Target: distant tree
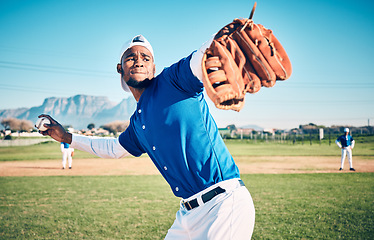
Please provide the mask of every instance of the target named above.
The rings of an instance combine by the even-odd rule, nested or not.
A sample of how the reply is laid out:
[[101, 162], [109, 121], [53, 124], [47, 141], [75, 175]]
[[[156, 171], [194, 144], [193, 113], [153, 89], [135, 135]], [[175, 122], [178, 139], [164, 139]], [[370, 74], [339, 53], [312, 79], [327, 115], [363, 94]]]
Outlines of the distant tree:
[[11, 128], [12, 120], [13, 122], [12, 118], [6, 118], [1, 120], [1, 124], [2, 124], [5, 130], [10, 130]]
[[233, 130], [237, 130], [236, 126], [233, 124], [229, 125], [226, 127], [226, 128], [230, 130], [230, 132], [235, 131]]
[[15, 131], [32, 131], [33, 127], [33, 123], [31, 121], [27, 120], [22, 120], [14, 118], [6, 118], [1, 121], [1, 123], [5, 129]]
[[4, 140], [12, 140], [12, 136], [10, 135], [6, 135], [4, 138]]
[[20, 120], [20, 124], [19, 127], [20, 131], [23, 131], [28, 132], [33, 130], [34, 125], [31, 121], [27, 120]]
[[88, 123], [87, 129], [91, 130], [95, 128], [95, 124], [94, 123], [90, 123], [89, 125]]
[[102, 126], [101, 127], [106, 130], [116, 135], [118, 132], [122, 132], [126, 130], [129, 125], [129, 121], [121, 121], [117, 120], [106, 124]]

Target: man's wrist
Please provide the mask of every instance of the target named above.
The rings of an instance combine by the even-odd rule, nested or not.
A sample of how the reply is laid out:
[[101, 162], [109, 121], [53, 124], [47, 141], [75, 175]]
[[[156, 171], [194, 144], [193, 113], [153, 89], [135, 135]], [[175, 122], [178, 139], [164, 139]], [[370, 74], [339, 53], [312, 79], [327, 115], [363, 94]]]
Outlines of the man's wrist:
[[201, 81], [203, 80], [202, 67], [201, 63], [202, 61], [203, 56], [206, 50], [207, 49], [208, 49], [213, 41], [214, 37], [213, 35], [210, 39], [206, 42], [195, 52], [193, 54], [190, 61], [190, 67], [193, 74], [196, 77]]
[[63, 142], [70, 144], [72, 143], [72, 134], [68, 132], [66, 132], [63, 136]]

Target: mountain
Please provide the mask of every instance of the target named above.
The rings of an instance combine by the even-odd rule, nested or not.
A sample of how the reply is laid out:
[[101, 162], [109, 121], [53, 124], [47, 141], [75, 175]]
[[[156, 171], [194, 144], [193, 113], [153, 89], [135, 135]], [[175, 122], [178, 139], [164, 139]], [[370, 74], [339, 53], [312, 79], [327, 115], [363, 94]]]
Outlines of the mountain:
[[57, 97], [46, 98], [41, 106], [26, 108], [10, 109], [0, 110], [0, 119], [11, 117], [21, 119], [29, 120], [35, 122], [38, 116], [43, 113], [51, 115], [52, 117], [63, 125], [70, 125], [77, 129], [85, 129], [89, 123], [94, 123], [96, 127], [97, 127], [116, 120], [128, 120], [136, 108], [136, 101], [132, 98], [123, 99], [120, 103], [117, 104], [110, 101], [107, 97], [99, 96], [76, 95], [68, 98], [55, 98]]
[[257, 125], [244, 125], [246, 126], [242, 126], [239, 128], [249, 129], [253, 129], [257, 131], [261, 131], [265, 130], [261, 127]]

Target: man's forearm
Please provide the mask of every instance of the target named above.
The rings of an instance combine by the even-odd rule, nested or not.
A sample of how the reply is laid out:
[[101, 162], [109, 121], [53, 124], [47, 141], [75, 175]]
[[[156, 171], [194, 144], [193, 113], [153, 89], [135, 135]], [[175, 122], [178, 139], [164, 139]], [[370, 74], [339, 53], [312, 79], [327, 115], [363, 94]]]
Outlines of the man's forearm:
[[84, 151], [103, 158], [120, 158], [131, 155], [128, 151], [119, 144], [118, 138], [112, 138], [94, 137], [84, 136], [76, 134], [72, 134], [71, 137], [71, 147], [77, 149]]
[[337, 140], [335, 142], [339, 148], [343, 148], [342, 147], [341, 143]]

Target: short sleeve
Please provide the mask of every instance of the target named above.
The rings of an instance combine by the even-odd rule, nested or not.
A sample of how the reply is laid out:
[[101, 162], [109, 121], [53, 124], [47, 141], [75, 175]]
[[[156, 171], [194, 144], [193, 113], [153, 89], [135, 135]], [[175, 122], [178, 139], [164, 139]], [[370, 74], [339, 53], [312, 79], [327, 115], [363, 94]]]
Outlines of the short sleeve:
[[191, 94], [198, 94], [202, 92], [204, 87], [202, 82], [193, 74], [190, 66], [190, 62], [192, 54], [187, 57], [182, 59], [178, 62], [165, 69], [161, 74], [166, 81], [168, 81], [175, 87], [179, 90]]

